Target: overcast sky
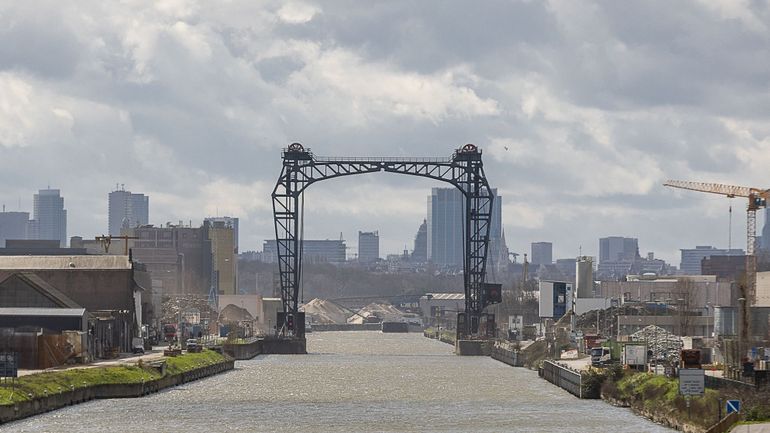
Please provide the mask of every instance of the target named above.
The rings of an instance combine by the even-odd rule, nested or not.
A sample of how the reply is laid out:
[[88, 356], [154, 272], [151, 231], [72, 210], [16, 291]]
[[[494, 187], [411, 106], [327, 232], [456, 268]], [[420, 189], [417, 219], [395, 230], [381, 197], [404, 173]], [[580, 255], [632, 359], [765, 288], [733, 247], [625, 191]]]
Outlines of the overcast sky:
[[[68, 235], [92, 236], [107, 232], [107, 195], [117, 183], [150, 196], [151, 223], [200, 221], [209, 214], [241, 217], [241, 250], [261, 249], [262, 240], [274, 236], [269, 195], [280, 170], [280, 149], [297, 140], [319, 155], [446, 156], [466, 142], [481, 146], [488, 178], [504, 197], [503, 224], [511, 251], [528, 252], [531, 241], [553, 241], [555, 258], [597, 253], [599, 236], [638, 236], [641, 254], [650, 251], [679, 265], [678, 248], [707, 244], [727, 247], [729, 198], [667, 189], [660, 185], [669, 177], [770, 188], [770, 8], [767, 1], [486, 1], [174, 1], [82, 1], [8, 1], [0, 3], [0, 200], [11, 210], [31, 210], [32, 194], [48, 185], [62, 190], [68, 212]], [[382, 254], [412, 247], [413, 236], [426, 213], [426, 199], [433, 181], [382, 174], [322, 182], [309, 188], [306, 199], [306, 238], [338, 238], [341, 231], [354, 247], [358, 230], [380, 230]], [[745, 248], [745, 202], [734, 198], [733, 246]]]

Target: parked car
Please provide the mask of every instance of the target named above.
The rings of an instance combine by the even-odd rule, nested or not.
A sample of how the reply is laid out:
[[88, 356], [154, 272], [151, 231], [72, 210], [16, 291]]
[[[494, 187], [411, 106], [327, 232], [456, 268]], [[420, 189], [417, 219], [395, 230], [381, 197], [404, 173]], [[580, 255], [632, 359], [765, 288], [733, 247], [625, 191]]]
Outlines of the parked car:
[[202, 348], [196, 339], [189, 339], [187, 340], [186, 341], [186, 345], [187, 351], [193, 353], [197, 352], [201, 352]]

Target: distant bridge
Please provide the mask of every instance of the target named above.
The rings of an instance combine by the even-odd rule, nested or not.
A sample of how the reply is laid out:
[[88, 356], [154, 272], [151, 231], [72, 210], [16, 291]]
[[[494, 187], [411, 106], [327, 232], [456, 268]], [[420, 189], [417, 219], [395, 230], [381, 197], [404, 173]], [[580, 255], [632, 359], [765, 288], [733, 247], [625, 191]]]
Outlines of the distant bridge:
[[295, 325], [294, 317], [299, 314], [298, 305], [302, 260], [302, 242], [304, 201], [302, 195], [307, 187], [316, 182], [338, 177], [384, 171], [428, 178], [452, 184], [463, 193], [465, 206], [464, 249], [464, 269], [465, 313], [458, 315], [458, 332], [467, 335], [478, 335], [484, 308], [491, 303], [500, 302], [501, 291], [499, 285], [485, 284], [489, 237], [494, 197], [484, 172], [480, 151], [473, 143], [456, 150], [450, 158], [346, 157], [317, 157], [298, 143], [293, 143], [282, 152], [283, 164], [281, 173], [272, 194], [280, 282], [283, 310], [279, 315], [278, 322], [281, 335], [303, 337], [304, 327]]

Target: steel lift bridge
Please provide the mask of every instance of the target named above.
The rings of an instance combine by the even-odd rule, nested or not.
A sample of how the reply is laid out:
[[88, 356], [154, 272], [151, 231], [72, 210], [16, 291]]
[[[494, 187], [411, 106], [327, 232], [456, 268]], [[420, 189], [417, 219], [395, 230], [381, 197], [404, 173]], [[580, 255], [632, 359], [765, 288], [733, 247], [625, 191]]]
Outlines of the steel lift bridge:
[[484, 308], [491, 304], [501, 302], [501, 285], [485, 283], [490, 226], [494, 197], [483, 169], [482, 151], [472, 144], [468, 144], [457, 150], [448, 158], [354, 157], [318, 157], [298, 143], [293, 143], [282, 151], [283, 167], [272, 195], [280, 281], [283, 310], [277, 314], [277, 331], [280, 336], [291, 338], [304, 338], [304, 313], [298, 312], [298, 306], [302, 260], [301, 222], [303, 206], [302, 195], [307, 187], [318, 181], [339, 177], [384, 171], [394, 173], [424, 177], [450, 183], [459, 189], [464, 195], [465, 218], [464, 237], [464, 270], [465, 312], [458, 314], [458, 337], [483, 338], [494, 331], [494, 315], [484, 313]]

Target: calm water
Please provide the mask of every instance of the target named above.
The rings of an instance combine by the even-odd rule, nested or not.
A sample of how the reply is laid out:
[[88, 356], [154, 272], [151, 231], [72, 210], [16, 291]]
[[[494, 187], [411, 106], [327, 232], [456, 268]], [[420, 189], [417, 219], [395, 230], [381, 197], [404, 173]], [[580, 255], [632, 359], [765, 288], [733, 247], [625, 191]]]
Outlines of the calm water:
[[1, 432], [239, 432], [331, 432], [344, 431], [367, 432], [612, 432], [671, 432], [625, 410], [612, 407], [600, 401], [580, 400], [540, 379], [534, 372], [510, 367], [486, 357], [456, 357], [450, 346], [413, 334], [382, 334], [375, 332], [330, 332], [309, 334], [308, 345], [309, 355], [289, 356], [272, 355], [238, 363], [234, 371], [139, 399], [102, 400], [71, 407], [0, 427]]

